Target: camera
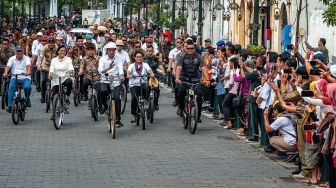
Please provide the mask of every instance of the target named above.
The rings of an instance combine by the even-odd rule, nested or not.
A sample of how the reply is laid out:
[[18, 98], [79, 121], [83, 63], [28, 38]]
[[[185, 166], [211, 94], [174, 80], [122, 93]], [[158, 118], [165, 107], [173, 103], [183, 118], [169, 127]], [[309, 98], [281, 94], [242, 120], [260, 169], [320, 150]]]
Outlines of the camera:
[[320, 75], [321, 71], [322, 70], [316, 69], [311, 69], [310, 71], [310, 75]]
[[301, 96], [304, 97], [313, 97], [314, 95], [313, 91], [308, 90], [304, 90], [301, 92]]
[[290, 68], [288, 69], [284, 69], [284, 73], [288, 74], [292, 74], [292, 69]]

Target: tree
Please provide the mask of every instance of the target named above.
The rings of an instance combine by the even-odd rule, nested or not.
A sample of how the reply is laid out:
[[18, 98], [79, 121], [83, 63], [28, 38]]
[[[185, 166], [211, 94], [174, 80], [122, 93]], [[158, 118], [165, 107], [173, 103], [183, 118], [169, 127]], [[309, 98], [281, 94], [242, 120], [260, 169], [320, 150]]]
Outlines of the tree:
[[322, 15], [324, 20], [324, 24], [325, 23], [329, 26], [336, 26], [336, 0], [320, 0], [323, 4], [327, 6], [326, 10], [324, 12]]

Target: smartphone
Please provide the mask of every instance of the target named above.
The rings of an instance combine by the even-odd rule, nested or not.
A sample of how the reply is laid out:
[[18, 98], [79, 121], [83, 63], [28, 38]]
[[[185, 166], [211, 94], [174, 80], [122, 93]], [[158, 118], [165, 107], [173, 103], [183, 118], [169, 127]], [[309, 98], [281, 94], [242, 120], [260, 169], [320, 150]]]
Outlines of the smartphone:
[[293, 48], [293, 44], [291, 44], [287, 46], [287, 49], [292, 50]]
[[309, 61], [312, 66], [316, 66], [317, 65], [317, 61], [312, 60], [314, 61]]
[[292, 72], [292, 69], [290, 68], [288, 69], [284, 69], [284, 73], [289, 74], [293, 73]]
[[313, 91], [308, 90], [304, 90], [301, 92], [301, 96], [304, 97], [313, 97], [314, 95]]
[[322, 72], [318, 69], [311, 69], [310, 71], [310, 75], [320, 75], [321, 73]]
[[316, 130], [316, 124], [306, 124], [305, 123], [304, 128], [305, 131], [312, 130]]

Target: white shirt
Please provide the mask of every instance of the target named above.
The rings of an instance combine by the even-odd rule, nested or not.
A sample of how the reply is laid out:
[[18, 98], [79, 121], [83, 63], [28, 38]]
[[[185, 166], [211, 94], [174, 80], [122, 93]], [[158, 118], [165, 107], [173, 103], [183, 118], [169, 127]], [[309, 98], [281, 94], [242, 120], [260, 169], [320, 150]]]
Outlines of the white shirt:
[[120, 62], [121, 64], [122, 62], [123, 68], [124, 69], [126, 69], [127, 62], [130, 62], [130, 59], [128, 53], [124, 50], [123, 49], [120, 53], [118, 50], [116, 50], [115, 55], [119, 57], [118, 58]]
[[[151, 69], [148, 64], [143, 62], [142, 65], [142, 70], [141, 75], [138, 74], [136, 70], [136, 66], [135, 68], [136, 63], [131, 64], [128, 68], [127, 72], [130, 72], [132, 76], [143, 76], [143, 80], [144, 80], [146, 84], [147, 82], [147, 75], [149, 70], [151, 70]], [[134, 78], [130, 78], [129, 81], [129, 87], [138, 86], [140, 86], [140, 78], [138, 77]]]
[[[158, 45], [154, 42], [152, 44], [154, 50], [154, 54], [158, 54], [159, 53], [158, 49]], [[147, 47], [147, 45], [145, 42], [141, 47], [142, 49], [146, 51]]]
[[[294, 126], [291, 119], [287, 117], [279, 117], [270, 125], [273, 130], [279, 130], [280, 132], [284, 137], [285, 142], [289, 144], [290, 145], [295, 145], [296, 143], [296, 138], [292, 136], [293, 135], [296, 136], [295, 129], [294, 131]], [[287, 133], [291, 133], [289, 134]]]
[[64, 37], [66, 33], [65, 34], [65, 30], [61, 29], [62, 30], [57, 30], [57, 34], [63, 37]]
[[[10, 57], [7, 63], [7, 66], [11, 69], [12, 79], [15, 78], [14, 74], [19, 74], [26, 73], [26, 68], [31, 65], [31, 62], [29, 57], [24, 55], [23, 56], [21, 60], [19, 60], [15, 57], [17, 56], [15, 55], [11, 57]], [[31, 76], [25, 76], [21, 75], [23, 76], [18, 76], [18, 79], [31, 79]]]
[[53, 58], [51, 62], [50, 67], [49, 73], [53, 75], [54, 75], [51, 81], [51, 84], [52, 86], [59, 85], [59, 78], [55, 76], [60, 76], [65, 78], [62, 79], [62, 83], [68, 78], [69, 78], [70, 74], [69, 76], [70, 71], [74, 71], [74, 69], [71, 58], [66, 56], [62, 59], [60, 59], [57, 57]]
[[[112, 59], [107, 56], [109, 55], [104, 55], [106, 56], [101, 57], [99, 61], [99, 63], [98, 70], [101, 75], [101, 77], [100, 82], [105, 83], [109, 83], [108, 78], [109, 77], [113, 76], [114, 80], [113, 81], [114, 88], [115, 87], [120, 85], [120, 81], [119, 76], [124, 74], [122, 64], [119, 60], [117, 56], [113, 56], [115, 57]], [[102, 71], [110, 66], [113, 62], [114, 64], [113, 68], [106, 72], [108, 75], [108, 77], [103, 74]]]
[[172, 59], [172, 67], [174, 67], [176, 60], [176, 58], [177, 54], [181, 52], [183, 50], [175, 48], [173, 49], [169, 52], [169, 59]]
[[37, 40], [34, 40], [32, 44], [32, 49], [30, 50], [32, 50], [31, 52], [34, 56], [34, 53], [38, 45], [42, 43], [40, 41], [36, 39]]
[[32, 55], [37, 55], [35, 56], [39, 57], [41, 53], [44, 46], [43, 47], [42, 43], [39, 43], [36, 47], [35, 49], [32, 53]]
[[230, 85], [233, 84], [232, 88], [229, 90], [229, 93], [238, 95], [237, 94], [239, 86], [239, 82], [234, 82], [234, 78], [233, 75], [235, 74], [239, 74], [240, 69], [239, 71], [239, 69], [234, 70], [234, 69], [230, 71], [230, 80], [226, 83]]

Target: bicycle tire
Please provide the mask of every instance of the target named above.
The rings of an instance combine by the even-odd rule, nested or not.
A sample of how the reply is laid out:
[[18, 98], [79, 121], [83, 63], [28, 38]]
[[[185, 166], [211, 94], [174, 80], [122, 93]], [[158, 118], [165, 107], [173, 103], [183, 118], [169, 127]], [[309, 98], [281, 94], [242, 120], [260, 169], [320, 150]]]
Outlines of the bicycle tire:
[[91, 114], [94, 120], [94, 121], [98, 121], [98, 108], [96, 98], [97, 97], [93, 96], [90, 98], [90, 103], [91, 107], [90, 105]]
[[2, 86], [2, 90], [1, 105], [2, 109], [5, 109], [7, 105], [8, 98], [8, 94], [7, 90], [8, 90], [6, 81], [3, 81]]
[[76, 90], [73, 94], [74, 101], [74, 105], [77, 107], [79, 104], [78, 99], [79, 101], [78, 97], [79, 98], [78, 94], [79, 95], [77, 91]]
[[149, 118], [151, 124], [152, 123], [153, 123], [155, 108], [155, 107], [153, 99], [150, 101], [150, 109], [149, 107], [150, 111], [149, 109], [150, 119]]
[[195, 99], [193, 99], [190, 107], [190, 116], [189, 120], [190, 118], [189, 127], [189, 132], [192, 134], [194, 134], [197, 128], [198, 111], [198, 107], [197, 102]]
[[24, 102], [20, 102], [20, 106], [19, 109], [20, 111], [19, 116], [21, 121], [24, 121], [25, 119], [26, 112], [25, 111], [25, 107], [26, 109]]
[[120, 88], [120, 96], [122, 108], [121, 109], [121, 113], [122, 115], [125, 111], [126, 106], [127, 102], [127, 93], [125, 84], [122, 84]]
[[115, 139], [116, 135], [116, 114], [115, 101], [113, 100], [112, 99], [110, 107], [111, 109], [110, 108], [111, 112], [111, 122], [110, 124], [112, 125], [111, 128], [112, 139]]
[[139, 110], [137, 110], [136, 119], [136, 125], [139, 125], [140, 121], [140, 114]]
[[56, 94], [53, 99], [53, 124], [56, 130], [59, 130], [62, 124], [62, 117], [63, 119], [62, 114], [63, 112], [59, 94]]
[[188, 110], [187, 97], [185, 98], [185, 102], [184, 109], [182, 111], [183, 127], [185, 129], [189, 128], [188, 127], [189, 122], [188, 119], [189, 119], [188, 115], [187, 111], [188, 113]]
[[146, 129], [145, 125], [146, 127], [145, 122], [145, 110], [143, 107], [140, 112], [142, 114], [140, 114], [142, 122], [142, 130], [145, 130]]
[[12, 116], [12, 120], [15, 125], [19, 124], [19, 108], [17, 99], [15, 99], [12, 104], [12, 112], [11, 110]]
[[45, 95], [46, 109], [46, 113], [48, 113], [50, 109], [50, 92], [51, 91], [47, 90]]

